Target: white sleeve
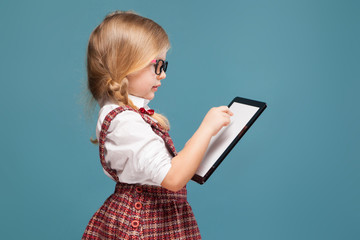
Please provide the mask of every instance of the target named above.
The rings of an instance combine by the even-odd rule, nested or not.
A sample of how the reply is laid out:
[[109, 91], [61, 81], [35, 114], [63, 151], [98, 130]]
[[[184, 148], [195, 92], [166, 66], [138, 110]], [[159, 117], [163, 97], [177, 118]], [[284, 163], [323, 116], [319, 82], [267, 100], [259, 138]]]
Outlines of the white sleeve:
[[149, 124], [145, 122], [139, 114], [129, 111], [124, 111], [116, 116], [112, 121], [109, 128], [107, 138], [105, 144], [106, 151], [105, 160], [111, 167], [117, 171], [120, 182], [156, 185], [160, 185], [171, 167], [171, 161], [172, 157], [166, 147], [163, 139], [154, 132]]

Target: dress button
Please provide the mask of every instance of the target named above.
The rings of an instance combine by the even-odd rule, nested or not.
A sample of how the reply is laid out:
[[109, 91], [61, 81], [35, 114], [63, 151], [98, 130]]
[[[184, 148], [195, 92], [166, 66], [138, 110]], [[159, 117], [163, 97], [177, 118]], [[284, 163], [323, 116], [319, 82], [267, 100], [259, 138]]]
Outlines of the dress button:
[[134, 220], [131, 222], [131, 226], [135, 228], [137, 228], [139, 225], [139, 221], [138, 220]]
[[138, 186], [138, 187], [135, 188], [136, 192], [141, 193], [142, 192], [142, 188]]
[[142, 206], [141, 202], [136, 202], [135, 204], [135, 208], [138, 210], [142, 208]]

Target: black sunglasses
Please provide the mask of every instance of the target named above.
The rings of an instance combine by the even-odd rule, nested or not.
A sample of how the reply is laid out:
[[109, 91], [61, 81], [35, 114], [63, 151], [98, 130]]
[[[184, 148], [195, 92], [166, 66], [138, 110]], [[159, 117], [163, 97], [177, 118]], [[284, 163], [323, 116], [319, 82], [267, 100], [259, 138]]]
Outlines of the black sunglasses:
[[152, 63], [155, 63], [155, 74], [157, 75], [161, 75], [162, 71], [166, 72], [168, 64], [168, 61], [165, 61], [161, 59], [156, 60], [155, 58], [153, 61], [152, 59]]

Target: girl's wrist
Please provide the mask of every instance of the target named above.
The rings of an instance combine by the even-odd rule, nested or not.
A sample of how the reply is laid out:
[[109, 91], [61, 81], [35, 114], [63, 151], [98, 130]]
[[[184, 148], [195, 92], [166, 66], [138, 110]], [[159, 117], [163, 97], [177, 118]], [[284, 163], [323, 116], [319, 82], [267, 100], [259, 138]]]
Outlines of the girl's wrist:
[[210, 128], [203, 124], [201, 124], [197, 131], [198, 131], [201, 136], [207, 138], [212, 139], [210, 138], [214, 135], [213, 134]]

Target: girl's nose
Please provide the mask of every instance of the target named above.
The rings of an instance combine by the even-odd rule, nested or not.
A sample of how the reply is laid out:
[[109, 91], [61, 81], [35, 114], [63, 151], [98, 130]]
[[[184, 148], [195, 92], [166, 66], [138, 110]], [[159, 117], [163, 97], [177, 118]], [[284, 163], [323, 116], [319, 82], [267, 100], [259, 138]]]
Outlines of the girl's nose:
[[166, 78], [166, 74], [163, 70], [160, 75], [157, 76], [158, 80], [162, 80], [162, 79]]

